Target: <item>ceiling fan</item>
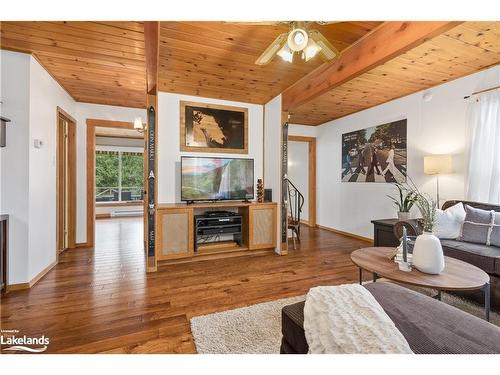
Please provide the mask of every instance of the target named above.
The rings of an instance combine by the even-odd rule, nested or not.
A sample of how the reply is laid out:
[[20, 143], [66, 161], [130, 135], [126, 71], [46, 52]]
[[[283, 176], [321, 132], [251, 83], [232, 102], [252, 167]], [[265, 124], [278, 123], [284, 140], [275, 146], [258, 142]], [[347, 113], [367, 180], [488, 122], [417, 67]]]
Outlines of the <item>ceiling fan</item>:
[[[253, 24], [269, 25], [271, 24], [276, 25], [286, 23], [290, 25], [290, 30], [279, 35], [266, 49], [254, 63], [258, 65], [265, 65], [272, 61], [276, 55], [280, 56], [283, 60], [292, 63], [295, 54], [299, 54], [303, 60], [308, 61], [318, 54], [325, 61], [332, 60], [339, 55], [339, 51], [317, 30], [308, 30], [308, 27], [311, 22], [294, 21], [286, 22], [278, 22], [271, 23], [267, 22]], [[325, 25], [336, 22], [321, 21], [315, 22], [320, 25]]]

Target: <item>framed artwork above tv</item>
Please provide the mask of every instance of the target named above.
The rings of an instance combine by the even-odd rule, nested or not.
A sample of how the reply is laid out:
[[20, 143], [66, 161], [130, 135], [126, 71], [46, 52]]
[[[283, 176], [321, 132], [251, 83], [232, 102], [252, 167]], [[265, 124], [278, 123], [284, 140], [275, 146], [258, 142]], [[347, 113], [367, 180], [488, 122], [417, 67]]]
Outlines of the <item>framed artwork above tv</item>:
[[180, 150], [190, 152], [225, 153], [248, 154], [248, 108], [180, 101]]

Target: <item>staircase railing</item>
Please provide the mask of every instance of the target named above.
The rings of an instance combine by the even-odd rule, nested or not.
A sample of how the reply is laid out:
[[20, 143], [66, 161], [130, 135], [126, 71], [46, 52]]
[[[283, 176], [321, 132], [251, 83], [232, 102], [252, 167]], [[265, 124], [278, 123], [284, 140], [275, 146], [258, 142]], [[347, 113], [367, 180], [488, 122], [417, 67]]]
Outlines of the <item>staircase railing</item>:
[[286, 180], [287, 184], [288, 202], [289, 210], [291, 219], [296, 223], [300, 223], [300, 216], [305, 200], [304, 196], [292, 182], [287, 178]]

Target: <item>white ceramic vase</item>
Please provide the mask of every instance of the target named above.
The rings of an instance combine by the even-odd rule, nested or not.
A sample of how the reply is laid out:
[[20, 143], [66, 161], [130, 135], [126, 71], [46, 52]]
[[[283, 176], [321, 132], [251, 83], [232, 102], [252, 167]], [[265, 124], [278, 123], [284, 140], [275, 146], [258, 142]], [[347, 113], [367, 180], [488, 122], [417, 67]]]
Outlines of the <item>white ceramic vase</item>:
[[432, 274], [438, 274], [442, 272], [445, 266], [444, 261], [444, 257], [442, 247], [439, 239], [434, 234], [427, 232], [425, 232], [416, 238], [416, 241], [413, 249], [412, 264], [421, 272]]
[[406, 220], [410, 219], [410, 214], [411, 216], [410, 212], [400, 212], [400, 211], [396, 214], [398, 215], [398, 219], [401, 220]]

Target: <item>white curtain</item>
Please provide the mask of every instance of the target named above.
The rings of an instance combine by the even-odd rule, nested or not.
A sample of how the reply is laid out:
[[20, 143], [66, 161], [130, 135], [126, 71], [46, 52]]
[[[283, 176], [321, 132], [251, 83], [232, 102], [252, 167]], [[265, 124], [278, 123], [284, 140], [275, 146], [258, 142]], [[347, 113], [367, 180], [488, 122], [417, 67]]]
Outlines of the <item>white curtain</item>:
[[496, 204], [500, 204], [500, 90], [493, 91], [484, 93], [473, 97], [469, 103], [468, 114], [468, 137], [469, 143], [468, 162], [466, 174], [466, 196], [468, 200]]

